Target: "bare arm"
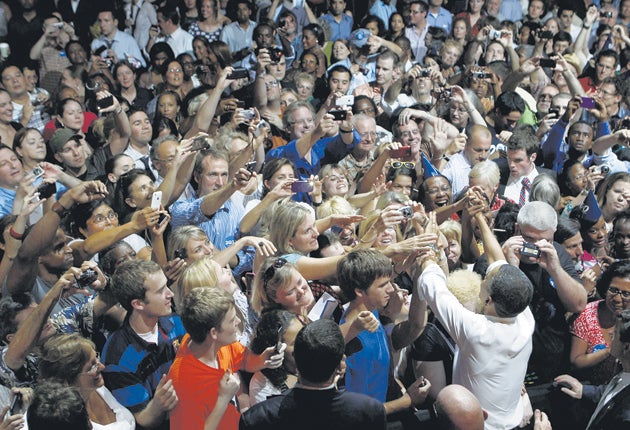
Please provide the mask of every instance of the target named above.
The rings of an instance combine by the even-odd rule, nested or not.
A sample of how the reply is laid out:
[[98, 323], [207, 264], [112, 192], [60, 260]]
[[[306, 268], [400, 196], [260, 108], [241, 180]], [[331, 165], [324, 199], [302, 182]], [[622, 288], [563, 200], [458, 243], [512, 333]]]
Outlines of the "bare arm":
[[296, 265], [298, 270], [306, 280], [322, 279], [336, 275], [337, 264], [344, 256], [337, 256], [321, 258], [314, 258], [303, 256], [298, 259]]

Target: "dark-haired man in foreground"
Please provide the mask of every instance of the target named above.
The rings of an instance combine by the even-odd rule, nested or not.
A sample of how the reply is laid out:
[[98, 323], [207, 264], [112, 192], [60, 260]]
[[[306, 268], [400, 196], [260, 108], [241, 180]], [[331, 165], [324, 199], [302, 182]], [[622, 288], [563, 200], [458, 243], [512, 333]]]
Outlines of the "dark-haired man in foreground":
[[293, 428], [298, 422], [301, 429], [356, 430], [386, 429], [385, 409], [382, 403], [365, 395], [338, 390], [335, 386], [335, 380], [346, 371], [344, 354], [345, 342], [339, 326], [333, 320], [319, 320], [304, 327], [298, 334], [295, 341], [294, 354], [299, 376], [299, 383], [284, 395], [271, 398], [252, 407], [241, 416], [239, 428], [243, 430], [250, 429], [264, 429]]

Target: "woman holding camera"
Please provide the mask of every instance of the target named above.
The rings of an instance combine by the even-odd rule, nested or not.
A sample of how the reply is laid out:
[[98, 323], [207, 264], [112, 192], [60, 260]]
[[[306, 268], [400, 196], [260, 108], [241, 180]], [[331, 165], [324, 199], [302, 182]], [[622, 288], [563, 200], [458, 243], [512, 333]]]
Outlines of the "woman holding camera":
[[630, 263], [626, 261], [620, 261], [612, 264], [601, 276], [596, 285], [596, 289], [602, 300], [589, 303], [573, 323], [571, 327], [572, 341], [570, 356], [571, 364], [584, 372], [582, 376], [593, 384], [607, 383], [618, 370], [615, 358], [610, 355], [610, 347], [616, 319], [620, 312], [630, 308]]

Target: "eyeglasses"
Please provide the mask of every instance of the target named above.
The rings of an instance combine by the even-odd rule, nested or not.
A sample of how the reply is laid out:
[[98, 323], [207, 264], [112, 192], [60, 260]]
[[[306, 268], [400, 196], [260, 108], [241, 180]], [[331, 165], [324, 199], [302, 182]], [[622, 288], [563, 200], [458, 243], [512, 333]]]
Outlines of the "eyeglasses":
[[102, 365], [100, 359], [101, 358], [99, 353], [96, 353], [96, 363], [92, 365], [88, 371], [83, 373], [94, 375], [98, 372], [99, 367]]
[[405, 168], [410, 169], [415, 169], [415, 163], [413, 162], [404, 162], [396, 161], [391, 163], [391, 167], [395, 169]]
[[92, 217], [94, 223], [97, 224], [101, 224], [105, 222], [107, 220], [112, 221], [118, 218], [118, 214], [112, 210], [110, 210], [106, 215], [100, 214], [98, 214]]
[[169, 67], [168, 72], [173, 73], [182, 73], [182, 69], [180, 68], [170, 68]]
[[622, 299], [627, 301], [630, 300], [630, 291], [623, 291], [611, 286], [610, 288], [609, 286], [607, 291], [613, 296], [620, 295]]
[[265, 271], [263, 275], [263, 287], [266, 292], [268, 282], [274, 277], [277, 270], [285, 266], [289, 262], [284, 258], [280, 257], [275, 260]]
[[373, 132], [369, 132], [359, 133], [359, 135], [361, 138], [361, 140], [366, 140], [369, 138], [372, 140], [376, 140], [377, 136], [377, 133], [372, 131]]

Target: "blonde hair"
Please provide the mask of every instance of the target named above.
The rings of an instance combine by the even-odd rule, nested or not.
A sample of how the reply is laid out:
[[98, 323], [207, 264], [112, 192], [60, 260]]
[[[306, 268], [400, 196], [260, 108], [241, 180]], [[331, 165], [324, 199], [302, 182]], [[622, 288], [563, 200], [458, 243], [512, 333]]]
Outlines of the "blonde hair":
[[317, 218], [319, 219], [324, 218], [328, 216], [336, 214], [341, 215], [353, 215], [357, 212], [352, 206], [345, 198], [338, 196], [333, 196], [328, 199], [323, 201], [323, 203], [318, 207], [316, 209]]
[[256, 274], [253, 283], [251, 299], [251, 306], [258, 316], [265, 310], [271, 309], [282, 308], [276, 302], [277, 291], [282, 288], [290, 284], [297, 269], [292, 263], [287, 262], [281, 267], [275, 268], [272, 276], [265, 282], [265, 274], [269, 268], [277, 262], [278, 257], [270, 257], [265, 260]]
[[481, 287], [481, 276], [474, 272], [466, 270], [457, 270], [451, 273], [450, 273], [447, 279], [447, 287], [449, 290], [466, 309], [476, 312], [479, 312], [481, 308], [481, 301], [479, 295]]
[[440, 224], [439, 229], [441, 233], [445, 236], [448, 241], [454, 240], [458, 242], [461, 247], [462, 235], [462, 229], [461, 224], [457, 222], [449, 219]]
[[48, 340], [42, 348], [39, 363], [40, 377], [48, 379], [53, 379], [67, 383], [69, 385], [75, 385], [77, 377], [83, 372], [83, 368], [90, 358], [91, 351], [95, 350], [95, 346], [93, 342], [75, 333], [76, 334], [63, 334], [55, 336]]
[[168, 260], [173, 260], [175, 257], [175, 251], [179, 249], [186, 248], [189, 240], [192, 239], [203, 241], [208, 239], [207, 235], [204, 230], [197, 226], [191, 225], [185, 225], [179, 227], [173, 231], [171, 233], [168, 240], [167, 253]]
[[303, 223], [307, 216], [312, 214], [311, 211], [301, 204], [292, 201], [288, 201], [284, 204], [278, 206], [273, 214], [269, 227], [269, 240], [275, 244], [278, 254], [289, 254], [298, 252], [289, 244], [289, 240], [294, 237], [300, 225]]
[[184, 299], [193, 289], [201, 287], [214, 287], [218, 286], [218, 277], [215, 268], [212, 264], [212, 261], [208, 256], [192, 263], [183, 270], [178, 280], [173, 289], [175, 305], [177, 309], [181, 311]]

